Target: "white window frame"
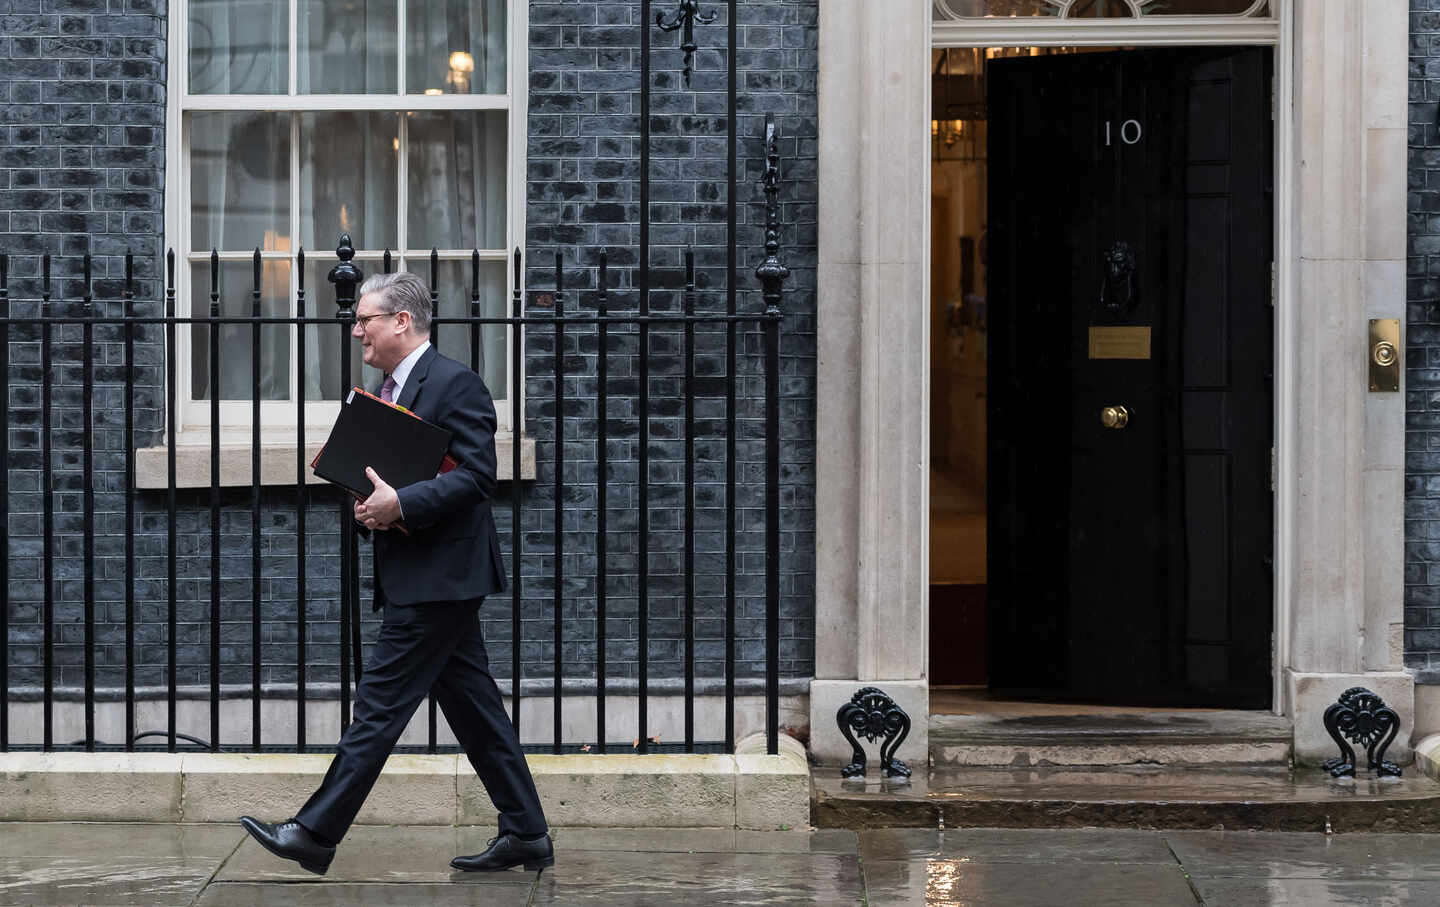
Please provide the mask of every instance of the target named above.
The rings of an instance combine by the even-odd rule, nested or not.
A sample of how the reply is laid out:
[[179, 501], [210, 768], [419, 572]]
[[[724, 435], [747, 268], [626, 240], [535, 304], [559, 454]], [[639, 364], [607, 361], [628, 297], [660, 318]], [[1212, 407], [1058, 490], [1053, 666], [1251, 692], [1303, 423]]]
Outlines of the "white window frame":
[[[503, 94], [405, 94], [405, 43], [398, 41], [399, 91], [389, 94], [297, 94], [298, 53], [289, 54], [289, 94], [190, 95], [188, 91], [188, 0], [174, 0], [169, 14], [165, 203], [165, 246], [176, 253], [176, 315], [189, 316], [194, 295], [189, 265], [210, 251], [191, 249], [191, 203], [187, 115], [193, 112], [222, 111], [304, 112], [311, 111], [507, 110], [506, 240], [502, 250], [480, 250], [481, 261], [505, 261], [506, 315], [514, 292], [513, 249], [522, 244], [525, 228], [528, 66], [528, 0], [507, 0], [507, 92]], [[177, 430], [177, 445], [210, 443], [210, 401], [191, 399], [191, 331], [184, 324], [177, 329], [176, 412], [167, 413]], [[296, 424], [296, 399], [261, 402], [261, 433], [266, 441], [294, 440]], [[221, 436], [228, 443], [250, 443], [252, 413], [251, 400], [220, 400]], [[304, 407], [308, 441], [333, 424], [340, 401], [307, 400]], [[520, 388], [510, 388], [512, 328], [506, 327], [507, 395], [495, 400], [499, 432], [511, 433], [511, 393], [523, 392], [523, 355]], [[334, 314], [333, 284], [306, 285], [307, 318]], [[338, 225], [334, 236], [292, 237], [292, 242], [304, 242], [307, 261], [333, 261]], [[397, 270], [402, 262], [428, 278], [429, 249], [392, 249]], [[298, 144], [291, 136], [291, 223], [296, 222], [298, 206]], [[293, 250], [262, 253], [262, 259], [291, 261], [290, 311], [292, 315], [298, 279]], [[406, 180], [400, 175], [397, 209], [402, 246], [406, 227]], [[290, 327], [290, 388], [297, 393], [296, 331]], [[297, 47], [297, 0], [290, 0], [289, 47]], [[471, 249], [441, 249], [440, 260], [471, 260]], [[252, 260], [253, 251], [220, 252], [221, 262]], [[397, 3], [397, 29], [403, 30], [406, 12], [404, 0]], [[368, 260], [358, 262], [368, 276], [377, 269]], [[315, 349], [308, 349], [309, 368], [315, 365]]]

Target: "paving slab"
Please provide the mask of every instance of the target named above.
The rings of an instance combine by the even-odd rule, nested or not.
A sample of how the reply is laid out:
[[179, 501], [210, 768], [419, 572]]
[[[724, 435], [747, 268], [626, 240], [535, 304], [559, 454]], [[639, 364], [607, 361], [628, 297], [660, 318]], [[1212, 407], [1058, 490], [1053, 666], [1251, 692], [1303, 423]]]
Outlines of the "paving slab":
[[1440, 880], [1440, 840], [1431, 835], [1352, 834], [1326, 835], [1279, 833], [1227, 832], [1218, 833], [1166, 832], [1166, 840], [1185, 867], [1195, 878], [1278, 878], [1356, 880]]
[[[578, 851], [630, 851], [652, 853], [699, 852], [772, 853], [826, 853], [855, 855], [858, 851], [857, 837], [853, 831], [834, 829], [811, 831], [763, 832], [729, 829], [606, 829], [562, 828], [552, 832], [558, 854]], [[476, 835], [472, 840], [483, 846], [485, 842]]]
[[0, 823], [0, 905], [144, 905], [189, 905], [240, 841], [235, 829], [188, 825], [49, 823]]
[[229, 855], [247, 834], [237, 825], [228, 826], [138, 823], [55, 823], [13, 822], [0, 824], [0, 858], [53, 857], [59, 855], [103, 854], [115, 858], [162, 858], [208, 860], [219, 860]]
[[1284, 878], [1263, 880], [1241, 879], [1196, 880], [1196, 887], [1207, 904], [1228, 907], [1354, 907], [1361, 904], [1370, 907], [1422, 907], [1440, 904], [1440, 882], [1426, 881], [1395, 882], [1391, 881], [1356, 881]]
[[280, 883], [213, 883], [196, 902], [196, 907], [331, 907], [465, 907], [481, 903], [489, 907], [523, 907], [529, 903], [535, 879], [530, 878], [514, 884], [485, 886], [483, 899], [478, 899], [475, 887], [440, 884], [385, 884], [343, 883], [324, 885], [299, 885]]
[[1112, 864], [976, 863], [954, 859], [866, 862], [864, 868], [868, 907], [949, 907], [954, 904], [969, 907], [1079, 907], [1084, 904], [1119, 907], [1194, 907], [1196, 900], [1178, 864]]
[[1158, 832], [1102, 829], [1072, 830], [1002, 829], [890, 829], [860, 831], [860, 853], [866, 864], [876, 861], [922, 860], [944, 858], [981, 863], [1094, 863], [1175, 864], [1175, 859]]
[[0, 905], [50, 905], [70, 907], [74, 905], [135, 905], [139, 907], [164, 907], [190, 904], [204, 887], [216, 867], [174, 860], [153, 858], [145, 860], [65, 857], [48, 859], [0, 860]]
[[591, 907], [673, 907], [677, 904], [713, 905], [858, 905], [864, 901], [859, 862], [853, 855], [817, 854], [674, 853], [659, 858], [650, 853], [573, 851], [565, 854], [554, 869], [540, 874], [533, 903], [537, 905], [587, 905]]

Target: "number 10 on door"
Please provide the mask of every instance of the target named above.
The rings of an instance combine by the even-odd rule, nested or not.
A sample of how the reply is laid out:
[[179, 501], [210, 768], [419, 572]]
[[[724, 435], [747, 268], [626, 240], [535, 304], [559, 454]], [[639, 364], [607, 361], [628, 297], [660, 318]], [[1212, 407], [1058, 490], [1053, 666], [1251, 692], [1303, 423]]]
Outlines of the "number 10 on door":
[[[1120, 140], [1127, 145], [1134, 145], [1141, 141], [1143, 134], [1143, 125], [1135, 119], [1127, 119], [1121, 125], [1118, 131]], [[1108, 148], [1113, 145], [1112, 124], [1108, 119], [1104, 124], [1105, 144]]]

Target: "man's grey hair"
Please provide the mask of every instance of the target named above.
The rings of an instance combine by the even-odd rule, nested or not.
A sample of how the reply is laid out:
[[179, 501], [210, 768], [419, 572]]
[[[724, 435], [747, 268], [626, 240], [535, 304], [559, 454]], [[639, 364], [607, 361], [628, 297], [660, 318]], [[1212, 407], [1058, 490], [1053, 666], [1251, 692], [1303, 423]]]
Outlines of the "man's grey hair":
[[390, 313], [405, 311], [410, 314], [414, 332], [428, 336], [433, 313], [429, 289], [422, 277], [408, 272], [374, 274], [359, 286], [357, 299], [371, 293], [378, 294], [381, 311]]

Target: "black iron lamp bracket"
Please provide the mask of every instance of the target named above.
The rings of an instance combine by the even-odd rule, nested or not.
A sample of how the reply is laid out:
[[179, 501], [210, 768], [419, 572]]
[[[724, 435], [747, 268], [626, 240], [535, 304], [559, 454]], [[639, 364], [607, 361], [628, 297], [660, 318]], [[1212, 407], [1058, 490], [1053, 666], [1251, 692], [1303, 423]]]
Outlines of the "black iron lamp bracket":
[[913, 771], [894, 755], [910, 731], [911, 719], [891, 698], [878, 688], [867, 687], [859, 689], [837, 712], [837, 722], [842, 733], [853, 749], [852, 761], [840, 771], [844, 778], [864, 777], [866, 773], [866, 756], [857, 739], [857, 734], [872, 743], [883, 737], [884, 741], [880, 748], [880, 762], [883, 777], [909, 777]]
[[1323, 718], [1325, 728], [1340, 750], [1340, 756], [1325, 761], [1322, 767], [1334, 777], [1355, 777], [1356, 761], [1355, 751], [1349, 744], [1366, 747], [1367, 767], [1381, 777], [1399, 777], [1403, 772], [1397, 765], [1384, 759], [1385, 752], [1398, 734], [1400, 723], [1399, 715], [1384, 703], [1383, 699], [1365, 687], [1355, 687], [1344, 691], [1336, 702], [1326, 709]]
[[779, 259], [780, 208], [778, 198], [780, 187], [780, 157], [778, 128], [772, 113], [766, 115], [764, 140], [766, 163], [761, 182], [766, 201], [765, 258], [756, 268], [755, 273], [762, 287], [762, 297], [766, 304], [766, 316], [780, 318], [779, 304], [782, 297], [783, 283], [790, 275], [790, 271]]
[[713, 11], [703, 14], [699, 12], [699, 0], [679, 0], [679, 8], [668, 22], [663, 12], [656, 15], [656, 24], [663, 32], [671, 32], [683, 28], [681, 48], [685, 52], [683, 77], [687, 88], [691, 83], [693, 56], [698, 47], [694, 38], [694, 26], [697, 21], [701, 24], [711, 24], [717, 19], [717, 13]]

